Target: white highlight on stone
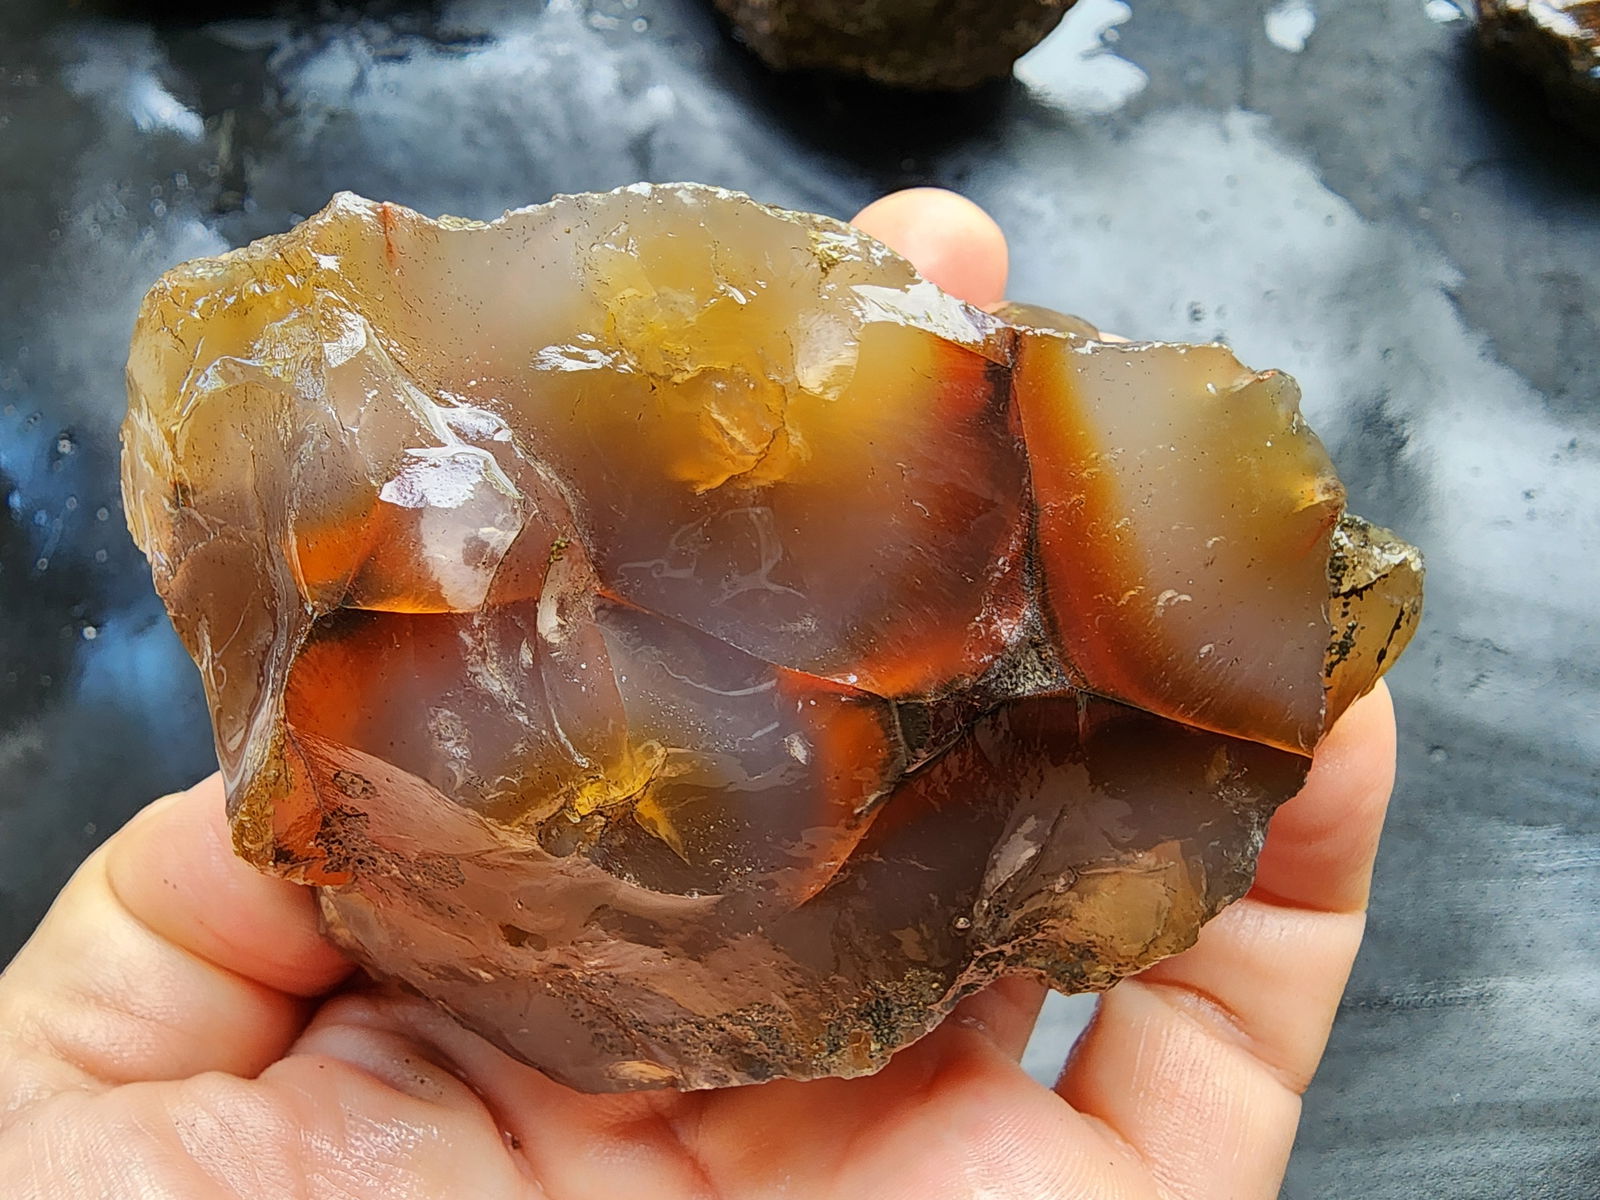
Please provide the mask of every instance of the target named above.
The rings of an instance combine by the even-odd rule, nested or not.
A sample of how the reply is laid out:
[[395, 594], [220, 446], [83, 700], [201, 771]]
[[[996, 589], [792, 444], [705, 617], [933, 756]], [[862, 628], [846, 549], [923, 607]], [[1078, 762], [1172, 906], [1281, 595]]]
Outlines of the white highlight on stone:
[[1316, 26], [1316, 13], [1309, 0], [1282, 0], [1266, 12], [1264, 19], [1266, 35], [1274, 45], [1292, 53], [1298, 53], [1303, 50]]
[[170, 132], [195, 142], [204, 136], [204, 122], [200, 114], [187, 106], [168, 90], [159, 77], [165, 59], [150, 35], [119, 40], [86, 33], [76, 39], [73, 48], [75, 60], [65, 67], [64, 76], [68, 88], [77, 95], [103, 97], [125, 113], [135, 128], [142, 133]]
[[145, 132], [162, 129], [176, 133], [190, 140], [198, 140], [203, 136], [204, 128], [201, 117], [174, 97], [157, 79], [150, 75], [139, 75], [130, 81], [126, 98], [129, 114], [138, 129]]
[[1037, 46], [1017, 61], [1015, 76], [1041, 100], [1080, 116], [1098, 116], [1116, 111], [1145, 89], [1150, 78], [1140, 67], [1118, 56], [1112, 49], [1118, 39], [1117, 27], [1129, 19], [1132, 9], [1120, 0], [1080, 0], [1057, 28]]

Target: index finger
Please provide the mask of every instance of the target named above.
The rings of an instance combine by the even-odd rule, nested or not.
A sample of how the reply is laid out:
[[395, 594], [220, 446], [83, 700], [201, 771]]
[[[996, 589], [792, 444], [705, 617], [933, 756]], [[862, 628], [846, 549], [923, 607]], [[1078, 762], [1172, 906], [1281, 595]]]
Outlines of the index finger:
[[1003, 300], [1009, 262], [1005, 238], [997, 223], [978, 205], [955, 193], [940, 188], [922, 187], [896, 192], [876, 200], [858, 213], [852, 223], [908, 259], [924, 277], [949, 293], [981, 308]]

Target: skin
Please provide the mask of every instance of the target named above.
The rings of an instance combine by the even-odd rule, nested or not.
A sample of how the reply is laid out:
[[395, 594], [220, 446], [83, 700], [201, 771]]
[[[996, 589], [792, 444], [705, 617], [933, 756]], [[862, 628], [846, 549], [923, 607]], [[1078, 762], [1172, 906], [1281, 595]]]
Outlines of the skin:
[[[1032, 1081], [1017, 1065], [1043, 996], [1039, 986], [1009, 979], [978, 996], [876, 1076], [692, 1093], [577, 1094], [512, 1060], [416, 1000], [367, 986], [318, 934], [309, 891], [256, 873], [231, 853], [217, 777], [150, 805], [89, 858], [0, 979], [0, 1176], [10, 1197], [355, 1200], [446, 1196], [562, 1200], [804, 1197], [808, 1200], [1275, 1198], [1293, 1140], [1303, 1093], [1318, 1063], [1362, 933], [1371, 869], [1393, 775], [1396, 730], [1382, 685], [1345, 714], [1318, 751], [1306, 788], [1274, 817], [1254, 889], [1204, 929], [1196, 946], [1108, 992], [1052, 1091]], [[982, 305], [999, 301], [1007, 274], [1004, 237], [984, 212], [954, 194], [921, 188], [880, 199], [856, 219], [948, 290]]]

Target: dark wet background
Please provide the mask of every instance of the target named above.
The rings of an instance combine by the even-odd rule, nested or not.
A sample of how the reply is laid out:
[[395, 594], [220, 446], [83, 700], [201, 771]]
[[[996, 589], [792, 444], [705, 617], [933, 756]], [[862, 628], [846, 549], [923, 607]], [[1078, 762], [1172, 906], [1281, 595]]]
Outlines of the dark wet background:
[[[698, 179], [841, 217], [887, 189], [929, 181], [965, 190], [994, 211], [1016, 246], [1013, 292], [1135, 335], [1228, 338], [1248, 362], [1291, 369], [1364, 514], [1401, 530], [1431, 554], [1425, 628], [1394, 679], [1402, 720], [1401, 783], [1379, 867], [1371, 931], [1315, 1086], [1285, 1195], [1300, 1198], [1600, 1196], [1600, 628], [1593, 619], [1600, 588], [1600, 153], [1550, 133], [1537, 99], [1479, 70], [1460, 11], [1444, 0], [1138, 0], [1086, 0], [1008, 84], [952, 104], [774, 83], [732, 46], [694, 0], [482, 0], [354, 5], [9, 1], [0, 12], [0, 959], [19, 945], [73, 865], [139, 805], [206, 772], [212, 758], [198, 686], [124, 530], [115, 481], [122, 359], [137, 298], [166, 265], [287, 227], [341, 188], [477, 218], [565, 192], [649, 179]], [[1059, 1057], [1074, 1012], [1062, 1004], [1034, 1055]]]

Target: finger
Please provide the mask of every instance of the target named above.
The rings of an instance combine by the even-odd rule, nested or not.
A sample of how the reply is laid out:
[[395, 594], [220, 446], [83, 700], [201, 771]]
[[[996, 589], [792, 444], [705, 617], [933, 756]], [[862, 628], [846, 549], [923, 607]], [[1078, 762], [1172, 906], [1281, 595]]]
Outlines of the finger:
[[1310, 785], [1276, 812], [1258, 864], [1253, 894], [1285, 906], [1332, 912], [1358, 912], [1366, 908], [1375, 856], [1392, 785], [1395, 766], [1393, 708], [1388, 689], [1382, 682], [1364, 701], [1360, 716], [1343, 720], [1317, 751], [1314, 788]]
[[855, 217], [853, 224], [908, 259], [925, 278], [952, 294], [980, 307], [1002, 300], [1007, 276], [1007, 250], [1004, 235], [992, 218], [973, 202], [952, 192], [936, 188], [915, 188], [890, 194], [870, 204]]
[[1299, 1096], [1316, 1068], [1361, 937], [1366, 886], [1393, 774], [1395, 725], [1387, 691], [1381, 687], [1348, 711], [1319, 749], [1304, 789], [1272, 824], [1262, 860], [1262, 886], [1204, 928], [1194, 948], [1120, 984], [1102, 999], [1096, 1019], [1076, 1049], [1056, 1090], [1078, 1110], [1100, 1120], [1143, 1157], [1160, 1182], [1176, 1196], [1275, 1197], [1299, 1119]]
[[181, 1080], [136, 1083], [102, 1092], [69, 1091], [32, 1110], [0, 1136], [0, 1177], [10, 1200], [64, 1200], [68, 1197], [144, 1198], [385, 1198], [451, 1197], [538, 1200], [546, 1197], [508, 1149], [490, 1114], [453, 1075], [408, 1048], [372, 1069], [341, 1058], [306, 1054], [279, 1060], [252, 1080], [216, 1071]]
[[0, 1028], [12, 1031], [6, 1092], [26, 1099], [55, 1089], [185, 1077], [209, 1069], [252, 1075], [283, 1052], [304, 1024], [307, 998], [330, 988], [351, 968], [319, 935], [310, 890], [261, 875], [232, 853], [220, 781], [214, 776], [192, 789], [151, 804], [89, 858], [65, 888], [38, 929], [0, 978]]
[[718, 1193], [707, 1185], [705, 1165], [683, 1144], [681, 1122], [704, 1094], [653, 1092], [588, 1095], [572, 1091], [533, 1068], [514, 1060], [421, 998], [382, 988], [338, 996], [323, 1006], [283, 1062], [269, 1069], [269, 1075], [296, 1072], [303, 1061], [338, 1061], [356, 1067], [398, 1091], [426, 1097], [468, 1122], [480, 1114], [548, 1195], [572, 1200], [618, 1196], [687, 1197]]
[[954, 1020], [900, 1054], [881, 1072], [868, 1078], [794, 1081], [694, 1093], [664, 1091], [593, 1095], [576, 1093], [508, 1057], [415, 996], [382, 991], [341, 995], [324, 1006], [289, 1055], [262, 1078], [300, 1071], [301, 1061], [350, 1063], [394, 1089], [446, 1106], [464, 1129], [481, 1113], [546, 1194], [569, 1200], [598, 1200], [623, 1194], [655, 1197], [796, 1195], [828, 1200], [871, 1196], [881, 1200], [969, 1200], [976, 1195], [1089, 1197], [1132, 1196], [1137, 1162], [1131, 1155], [1108, 1155], [1096, 1129], [1028, 1078], [985, 1032]]
[[1002, 978], [963, 1000], [945, 1020], [945, 1024], [970, 1029], [982, 1035], [1011, 1059], [1020, 1061], [1035, 1027], [1047, 990], [1045, 986], [1030, 979], [1012, 976]]

